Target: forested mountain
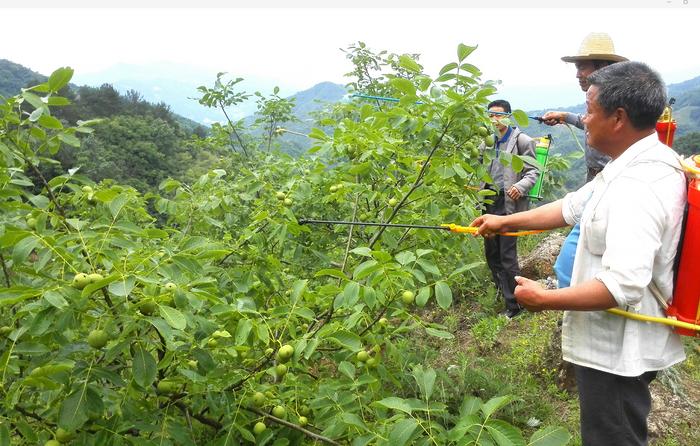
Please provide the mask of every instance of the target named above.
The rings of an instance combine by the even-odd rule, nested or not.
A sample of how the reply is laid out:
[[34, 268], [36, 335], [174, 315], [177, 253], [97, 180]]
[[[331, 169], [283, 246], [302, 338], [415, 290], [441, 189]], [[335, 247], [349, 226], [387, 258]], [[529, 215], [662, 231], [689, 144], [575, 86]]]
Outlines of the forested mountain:
[[[69, 125], [74, 125], [79, 121], [98, 120], [91, 134], [83, 136], [80, 147], [63, 147], [54, 156], [60, 165], [44, 167], [52, 174], [79, 167], [79, 173], [86, 175], [95, 181], [110, 179], [133, 186], [143, 191], [151, 190], [168, 177], [191, 180], [210, 168], [220, 156], [215, 150], [191, 140], [192, 135], [205, 136], [207, 129], [194, 122], [173, 113], [166, 103], [153, 104], [144, 100], [138, 92], [132, 90], [122, 95], [108, 83], [98, 87], [67, 85], [60, 93], [72, 103], [68, 106], [56, 107], [51, 111], [54, 117]], [[4, 59], [0, 64], [3, 95], [9, 97], [19, 93], [21, 89], [46, 81], [46, 77]], [[34, 109], [26, 102], [22, 106], [27, 113]]]
[[21, 88], [29, 84], [34, 84], [46, 81], [47, 77], [41, 74], [35, 72], [21, 65], [17, 64], [5, 59], [0, 59], [0, 96], [7, 97], [17, 94]]

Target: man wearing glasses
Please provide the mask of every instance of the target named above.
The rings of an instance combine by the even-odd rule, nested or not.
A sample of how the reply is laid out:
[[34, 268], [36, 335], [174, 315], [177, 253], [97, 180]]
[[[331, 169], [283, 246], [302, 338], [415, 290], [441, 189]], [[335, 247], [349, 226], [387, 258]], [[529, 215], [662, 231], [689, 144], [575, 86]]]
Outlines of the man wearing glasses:
[[[509, 102], [502, 100], [495, 100], [488, 105], [489, 114], [497, 132], [497, 138], [492, 150], [487, 150], [483, 144], [481, 148], [489, 165], [489, 173], [492, 183], [484, 183], [481, 187], [494, 191], [495, 195], [489, 197], [493, 202], [485, 206], [484, 214], [507, 215], [528, 210], [528, 192], [536, 182], [538, 173], [536, 168], [527, 164], [518, 173], [513, 169], [509, 161], [512, 155], [525, 155], [535, 158], [535, 141], [515, 127], [511, 126], [508, 118], [511, 108]], [[515, 301], [514, 290], [516, 285], [515, 276], [520, 274], [517, 253], [517, 241], [515, 237], [497, 236], [484, 239], [485, 256], [496, 286], [503, 295], [505, 303], [505, 314], [509, 319], [516, 316], [524, 309]]]

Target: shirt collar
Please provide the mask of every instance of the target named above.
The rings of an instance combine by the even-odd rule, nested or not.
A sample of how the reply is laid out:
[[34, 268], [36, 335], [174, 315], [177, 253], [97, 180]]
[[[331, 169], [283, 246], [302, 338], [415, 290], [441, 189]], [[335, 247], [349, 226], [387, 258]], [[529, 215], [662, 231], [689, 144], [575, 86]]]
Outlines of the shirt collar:
[[513, 128], [509, 126], [505, 134], [501, 138], [497, 138], [496, 143], [497, 146], [504, 142], [506, 142], [509, 138], [512, 132]]
[[639, 140], [626, 149], [617, 159], [611, 161], [606, 165], [601, 173], [606, 183], [608, 183], [621, 173], [636, 157], [656, 144], [658, 140], [656, 133], [652, 133], [652, 134]]

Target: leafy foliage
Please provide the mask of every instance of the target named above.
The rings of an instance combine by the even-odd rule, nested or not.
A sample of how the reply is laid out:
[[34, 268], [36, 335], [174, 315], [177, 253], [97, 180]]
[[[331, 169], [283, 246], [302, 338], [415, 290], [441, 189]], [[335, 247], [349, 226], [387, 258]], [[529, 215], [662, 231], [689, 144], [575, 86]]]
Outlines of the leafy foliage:
[[700, 153], [700, 132], [692, 132], [676, 138], [674, 140], [673, 147], [676, 152], [682, 155], [688, 156]]
[[[0, 381], [2, 412], [0, 437], [5, 443], [36, 444], [52, 439], [84, 445], [214, 444], [231, 445], [247, 442], [289, 444], [319, 441], [335, 444], [525, 444], [520, 430], [493, 416], [513, 399], [505, 395], [486, 402], [466, 397], [457, 413], [435, 395], [436, 370], [416, 365], [407, 376], [399, 366], [405, 337], [425, 334], [442, 340], [453, 337], [442, 325], [421, 319], [414, 311], [415, 304], [449, 308], [480, 262], [480, 243], [434, 231], [400, 231], [302, 225], [302, 216], [428, 223], [470, 220], [483, 197], [474, 188], [486, 175], [483, 165], [464, 147], [478, 143], [488, 121], [483, 108], [494, 86], [480, 81], [476, 69], [463, 61], [474, 48], [459, 46], [457, 62], [446, 66], [436, 80], [426, 75], [413, 57], [404, 55], [386, 59], [393, 70], [375, 88], [400, 100], [388, 108], [355, 101], [340, 105], [324, 121], [333, 131], [312, 130], [315, 156], [298, 160], [276, 153], [249, 151], [238, 141], [221, 166], [188, 183], [171, 178], [160, 183], [158, 193], [141, 194], [134, 188], [105, 181], [97, 184], [74, 169], [47, 179], [38, 168], [63, 146], [82, 147], [77, 134], [89, 135], [83, 146], [112, 144], [115, 133], [138, 148], [129, 156], [152, 157], [133, 163], [165, 163], [141, 136], [153, 132], [153, 139], [176, 137], [157, 117], [147, 125], [124, 117], [102, 124], [82, 121], [68, 128], [51, 111], [70, 102], [58, 94], [73, 74], [69, 68], [57, 69], [45, 83], [26, 89], [0, 106], [0, 259], [5, 287], [0, 290]], [[214, 105], [235, 105], [234, 83], [219, 82], [204, 93]], [[565, 445], [569, 435], [553, 428], [534, 433], [530, 444]], [[363, 62], [375, 67], [378, 56], [363, 50]], [[236, 139], [232, 122], [222, 131]], [[217, 134], [201, 143], [216, 145]]]

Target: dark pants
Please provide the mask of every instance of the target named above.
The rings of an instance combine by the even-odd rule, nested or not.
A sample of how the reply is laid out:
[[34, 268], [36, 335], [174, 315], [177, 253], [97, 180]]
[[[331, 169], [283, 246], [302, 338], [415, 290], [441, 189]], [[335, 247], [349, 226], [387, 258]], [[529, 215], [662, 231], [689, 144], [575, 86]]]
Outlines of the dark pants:
[[624, 377], [581, 366], [574, 366], [579, 396], [581, 432], [583, 446], [647, 446], [647, 418], [651, 408], [651, 398], [648, 385], [656, 378], [657, 371], [651, 371], [637, 377]]
[[[514, 277], [520, 273], [517, 255], [517, 238], [510, 236], [501, 236], [497, 235], [491, 238], [484, 238], [485, 256], [495, 284], [504, 296], [505, 304], [507, 310], [514, 310], [520, 308], [514, 296], [514, 291], [516, 284]], [[500, 193], [493, 197], [494, 203], [486, 206], [483, 213], [497, 215], [506, 215], [504, 194]]]

